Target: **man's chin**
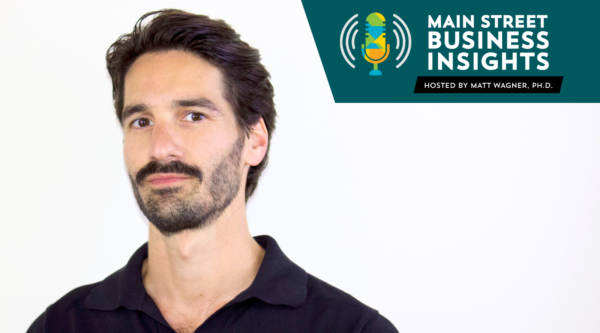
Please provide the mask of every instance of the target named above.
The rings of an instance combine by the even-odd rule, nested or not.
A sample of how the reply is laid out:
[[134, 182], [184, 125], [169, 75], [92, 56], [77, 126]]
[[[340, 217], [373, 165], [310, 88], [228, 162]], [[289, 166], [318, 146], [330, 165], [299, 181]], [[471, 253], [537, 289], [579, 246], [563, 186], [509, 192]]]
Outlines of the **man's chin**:
[[154, 214], [148, 217], [151, 224], [164, 236], [172, 236], [187, 231], [194, 231], [210, 225], [210, 221], [202, 219], [198, 220], [199, 219], [190, 218], [190, 216], [180, 216], [170, 214], [172, 213], [178, 213], [168, 211], [166, 212], [154, 212]]
[[150, 191], [151, 195], [155, 196], [164, 197], [171, 197], [181, 192], [183, 188], [182, 186], [174, 186], [172, 187], [154, 188], [150, 189]]

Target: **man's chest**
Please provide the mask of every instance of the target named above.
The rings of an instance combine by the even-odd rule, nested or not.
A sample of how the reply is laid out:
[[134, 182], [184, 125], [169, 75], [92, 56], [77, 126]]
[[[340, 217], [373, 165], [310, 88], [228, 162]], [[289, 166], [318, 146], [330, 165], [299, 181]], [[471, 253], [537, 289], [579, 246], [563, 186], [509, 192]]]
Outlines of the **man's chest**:
[[360, 319], [350, 321], [337, 321], [319, 314], [319, 309], [315, 309], [310, 314], [296, 311], [290, 307], [271, 311], [258, 310], [252, 307], [238, 306], [220, 309], [203, 321], [183, 321], [172, 325], [163, 318], [139, 311], [120, 309], [116, 311], [99, 311], [90, 316], [73, 320], [78, 324], [68, 327], [58, 325], [48, 328], [47, 332], [61, 332], [112, 333], [123, 332], [134, 333], [138, 332], [151, 333], [215, 333], [219, 332], [236, 333], [273, 333], [338, 332], [357, 333], [361, 331]]

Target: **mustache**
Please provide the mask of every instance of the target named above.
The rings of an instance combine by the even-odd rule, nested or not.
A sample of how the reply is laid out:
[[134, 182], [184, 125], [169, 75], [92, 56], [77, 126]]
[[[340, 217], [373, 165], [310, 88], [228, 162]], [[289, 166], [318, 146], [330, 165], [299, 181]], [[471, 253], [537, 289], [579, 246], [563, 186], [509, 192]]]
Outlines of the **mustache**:
[[135, 177], [135, 181], [138, 186], [141, 186], [142, 182], [149, 176], [156, 173], [173, 173], [184, 174], [198, 179], [201, 183], [203, 179], [203, 175], [201, 170], [197, 167], [192, 165], [186, 164], [180, 161], [174, 161], [167, 163], [161, 163], [157, 161], [151, 161], [145, 166], [139, 170]]

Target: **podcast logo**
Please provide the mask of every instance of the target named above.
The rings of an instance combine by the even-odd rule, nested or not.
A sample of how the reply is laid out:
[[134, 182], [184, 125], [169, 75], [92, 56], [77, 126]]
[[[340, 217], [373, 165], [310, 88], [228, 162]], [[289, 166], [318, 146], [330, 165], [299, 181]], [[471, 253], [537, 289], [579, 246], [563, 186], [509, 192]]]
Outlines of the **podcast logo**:
[[454, 2], [450, 7], [447, 0], [412, 1], [400, 3], [396, 0], [365, 1], [361, 0], [301, 0], [331, 92], [336, 103], [595, 103], [600, 100], [600, 67], [596, 65], [600, 47], [592, 33], [600, 3], [596, 7], [566, 6], [562, 3], [543, 0], [532, 0], [503, 4], [502, 13], [498, 13], [495, 3], [482, 2], [476, 7]]
[[[377, 66], [386, 60], [391, 53], [390, 44], [387, 44], [386, 31], [386, 18], [381, 14], [376, 12], [370, 14], [366, 17], [365, 30], [365, 43], [361, 45], [362, 57], [368, 62], [373, 64], [373, 68], [368, 74], [372, 76], [380, 76], [384, 73]], [[393, 14], [392, 26], [396, 41], [394, 52], [398, 52], [395, 61], [398, 62], [395, 67], [398, 68], [403, 65], [410, 53], [412, 41], [410, 31], [404, 21], [398, 15]], [[354, 63], [356, 60], [353, 53], [356, 48], [355, 40], [359, 29], [355, 28], [359, 22], [357, 13], [346, 22], [342, 30], [340, 36], [340, 48], [342, 56], [351, 68], [356, 68]]]

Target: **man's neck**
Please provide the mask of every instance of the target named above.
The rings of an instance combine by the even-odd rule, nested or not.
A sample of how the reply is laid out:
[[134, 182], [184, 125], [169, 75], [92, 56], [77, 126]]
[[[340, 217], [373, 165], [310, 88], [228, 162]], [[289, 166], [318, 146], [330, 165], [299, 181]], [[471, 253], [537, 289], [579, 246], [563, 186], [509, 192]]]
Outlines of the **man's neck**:
[[250, 286], [256, 276], [264, 255], [264, 250], [250, 235], [246, 221], [245, 210], [230, 206], [217, 221], [199, 230], [187, 231], [166, 238], [151, 223], [148, 247], [148, 257], [144, 263], [142, 273], [144, 286], [161, 311], [166, 320], [178, 331], [187, 331], [174, 326], [191, 325], [194, 330], [213, 313]]

